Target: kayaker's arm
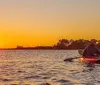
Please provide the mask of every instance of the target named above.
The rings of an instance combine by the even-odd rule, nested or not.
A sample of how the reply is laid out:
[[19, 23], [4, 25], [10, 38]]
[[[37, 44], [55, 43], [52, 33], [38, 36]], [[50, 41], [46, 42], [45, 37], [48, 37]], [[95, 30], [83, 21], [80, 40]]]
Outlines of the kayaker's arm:
[[86, 56], [87, 52], [87, 48], [90, 46], [86, 46], [84, 50], [83, 49], [83, 53], [82, 56]]
[[88, 49], [84, 49], [82, 56], [86, 56], [86, 50]]
[[100, 55], [100, 51], [97, 47], [96, 49], [96, 53]]

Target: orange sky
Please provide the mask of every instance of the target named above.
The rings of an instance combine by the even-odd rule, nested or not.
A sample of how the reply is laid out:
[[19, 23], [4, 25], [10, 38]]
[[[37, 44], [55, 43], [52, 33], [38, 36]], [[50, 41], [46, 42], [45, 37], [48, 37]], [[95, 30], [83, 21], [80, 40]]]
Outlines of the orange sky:
[[16, 45], [30, 46], [43, 45], [51, 45], [55, 44], [58, 40], [63, 38], [74, 39], [84, 38], [85, 39], [89, 39], [93, 38], [100, 39], [100, 0], [0, 0], [0, 46], [1, 48], [16, 47]]

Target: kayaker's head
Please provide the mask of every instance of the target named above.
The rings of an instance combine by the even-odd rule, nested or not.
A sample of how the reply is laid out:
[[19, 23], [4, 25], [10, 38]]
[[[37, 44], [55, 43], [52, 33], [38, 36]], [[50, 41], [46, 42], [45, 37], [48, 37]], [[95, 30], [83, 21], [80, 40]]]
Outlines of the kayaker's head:
[[97, 41], [98, 40], [92, 39], [91, 38], [90, 43], [95, 45]]

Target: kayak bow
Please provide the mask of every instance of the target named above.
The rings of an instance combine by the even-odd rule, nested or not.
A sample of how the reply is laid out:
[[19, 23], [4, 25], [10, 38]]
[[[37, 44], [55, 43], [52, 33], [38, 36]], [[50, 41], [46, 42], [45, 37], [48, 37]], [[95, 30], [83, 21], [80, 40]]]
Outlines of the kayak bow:
[[91, 58], [80, 57], [80, 61], [83, 62], [91, 63], [95, 63], [99, 61], [100, 61], [100, 58], [93, 57], [95, 58], [91, 57]]

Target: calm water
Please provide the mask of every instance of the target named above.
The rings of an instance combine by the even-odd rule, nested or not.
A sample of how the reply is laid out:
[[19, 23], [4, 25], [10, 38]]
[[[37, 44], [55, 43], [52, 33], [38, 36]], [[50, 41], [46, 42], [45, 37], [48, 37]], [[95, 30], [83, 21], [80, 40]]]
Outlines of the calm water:
[[70, 57], [75, 57], [79, 56], [77, 50], [65, 51], [67, 50], [18, 50], [20, 51], [14, 50], [5, 50], [7, 51], [1, 50], [0, 53], [0, 85], [47, 85], [44, 83], [48, 83], [51, 85], [100, 85], [100, 66], [99, 64], [95, 64], [93, 67], [90, 67], [84, 64], [80, 63], [78, 59], [76, 59], [72, 62], [64, 62], [63, 60]]

